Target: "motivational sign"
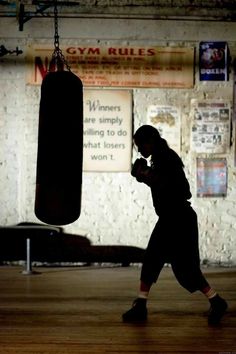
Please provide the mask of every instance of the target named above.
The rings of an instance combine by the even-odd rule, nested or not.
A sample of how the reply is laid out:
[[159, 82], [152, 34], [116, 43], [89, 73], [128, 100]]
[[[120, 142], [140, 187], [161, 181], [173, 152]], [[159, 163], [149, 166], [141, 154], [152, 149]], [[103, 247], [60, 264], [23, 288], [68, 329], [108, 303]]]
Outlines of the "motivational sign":
[[84, 171], [119, 172], [129, 172], [131, 165], [132, 133], [132, 95], [131, 91], [125, 90], [94, 90], [86, 89], [84, 93], [84, 142], [83, 165]]
[[[84, 86], [97, 87], [95, 86], [114, 87], [148, 87], [191, 88], [194, 84], [194, 48], [183, 47], [100, 47], [70, 46], [61, 48], [64, 56], [73, 73], [79, 76], [82, 81]], [[33, 84], [41, 84], [42, 79], [49, 69], [53, 71], [53, 66], [51, 61], [53, 49], [46, 47], [40, 47], [30, 47], [28, 51], [27, 60], [30, 64], [28, 83]]]

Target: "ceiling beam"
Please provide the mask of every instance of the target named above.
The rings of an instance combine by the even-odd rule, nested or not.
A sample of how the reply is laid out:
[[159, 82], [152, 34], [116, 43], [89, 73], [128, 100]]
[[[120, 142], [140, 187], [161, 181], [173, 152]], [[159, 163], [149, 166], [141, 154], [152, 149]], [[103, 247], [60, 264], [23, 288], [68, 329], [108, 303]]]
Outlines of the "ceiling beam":
[[[213, 0], [209, 1], [191, 0], [174, 1], [170, 0], [161, 0], [145, 1], [142, 3], [151, 5], [138, 5], [141, 1], [134, 0], [128, 2], [124, 0], [117, 1], [113, 0], [101, 1], [97, 0], [91, 1], [69, 1], [57, 0], [58, 14], [58, 18], [88, 18], [121, 19], [145, 19], [168, 20], [201, 21], [215, 21], [236, 22], [236, 10], [235, 1], [230, 0], [226, 1]], [[0, 0], [0, 17], [18, 17], [20, 27], [22, 31], [24, 23], [33, 18], [54, 17], [54, 0], [20, 0], [16, 1], [10, 0]]]

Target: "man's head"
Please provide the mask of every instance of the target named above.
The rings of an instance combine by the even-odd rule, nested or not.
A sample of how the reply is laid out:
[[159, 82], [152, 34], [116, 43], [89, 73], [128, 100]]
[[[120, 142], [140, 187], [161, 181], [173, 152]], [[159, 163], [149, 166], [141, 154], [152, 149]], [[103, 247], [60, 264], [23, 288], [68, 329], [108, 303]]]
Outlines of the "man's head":
[[157, 129], [152, 126], [148, 125], [143, 125], [136, 131], [133, 138], [134, 138], [134, 142], [138, 149], [138, 150], [144, 158], [148, 158], [155, 151], [161, 140], [160, 134], [159, 133]]

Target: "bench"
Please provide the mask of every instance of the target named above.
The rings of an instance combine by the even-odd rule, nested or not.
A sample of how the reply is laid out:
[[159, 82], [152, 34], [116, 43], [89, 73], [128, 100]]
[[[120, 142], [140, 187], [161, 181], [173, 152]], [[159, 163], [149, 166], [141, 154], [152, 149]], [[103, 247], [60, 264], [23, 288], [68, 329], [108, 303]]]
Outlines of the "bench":
[[20, 239], [24, 238], [26, 249], [26, 253], [25, 251], [26, 257], [25, 268], [22, 273], [26, 275], [34, 274], [37, 273], [32, 270], [31, 253], [31, 238], [37, 238], [54, 237], [62, 232], [62, 228], [45, 225], [29, 223], [21, 223], [17, 225], [8, 226], [4, 227], [0, 226], [0, 235], [4, 232], [4, 237], [8, 237], [16, 235]]
[[127, 266], [131, 263], [142, 263], [144, 252], [143, 248], [125, 245], [92, 245], [89, 239], [84, 236], [65, 233], [63, 228], [42, 224], [24, 222], [16, 225], [8, 226], [0, 226], [0, 262], [25, 261], [25, 268], [22, 273], [28, 275], [37, 273], [32, 270], [32, 260], [48, 265], [49, 264], [60, 265], [66, 262], [76, 264], [80, 263], [88, 265], [95, 263], [103, 264], [104, 263], [111, 263], [122, 264], [122, 266]]

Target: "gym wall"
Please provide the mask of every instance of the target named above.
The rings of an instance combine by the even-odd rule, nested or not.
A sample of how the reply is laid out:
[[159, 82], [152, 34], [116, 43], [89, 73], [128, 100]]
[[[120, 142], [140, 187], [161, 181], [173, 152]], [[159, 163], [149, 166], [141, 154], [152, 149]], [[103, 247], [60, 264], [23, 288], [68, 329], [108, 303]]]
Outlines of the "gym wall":
[[[230, 265], [236, 265], [236, 168], [234, 164], [235, 156], [235, 130], [233, 118], [231, 144], [225, 153], [213, 154], [197, 154], [191, 147], [191, 99], [202, 101], [210, 99], [215, 102], [222, 101], [230, 102], [233, 107], [233, 88], [234, 84], [232, 63], [228, 81], [199, 81], [198, 62], [199, 42], [204, 41], [227, 41], [231, 56], [234, 60], [236, 53], [236, 22], [178, 21], [128, 19], [74, 18], [66, 19], [60, 18], [59, 25], [60, 45], [78, 47], [95, 46], [108, 47], [106, 46], [135, 47], [160, 46], [195, 47], [194, 88], [132, 88], [132, 106], [133, 130], [147, 122], [147, 110], [150, 105], [176, 106], [180, 111], [181, 125], [181, 149], [180, 153], [185, 165], [185, 170], [190, 182], [193, 196], [192, 204], [199, 216], [199, 237], [201, 256], [203, 263]], [[24, 51], [22, 55], [8, 55], [0, 58], [0, 208], [0, 226], [11, 225], [22, 221], [39, 222], [34, 214], [35, 183], [40, 85], [30, 85], [27, 81], [28, 70], [27, 53], [29, 46], [53, 46], [54, 26], [53, 19], [35, 18], [25, 23], [23, 31], [19, 31], [16, 18], [0, 18], [0, 44], [11, 50], [17, 46]], [[66, 231], [73, 234], [86, 235], [94, 245], [130, 245], [145, 247], [157, 218], [152, 206], [150, 191], [145, 185], [137, 183], [130, 175], [129, 171], [123, 172], [83, 172], [82, 211], [79, 219], [72, 224], [65, 226]], [[223, 197], [197, 197], [196, 164], [196, 157], [225, 158], [227, 163], [227, 195]], [[132, 160], [137, 156], [133, 149]]]

